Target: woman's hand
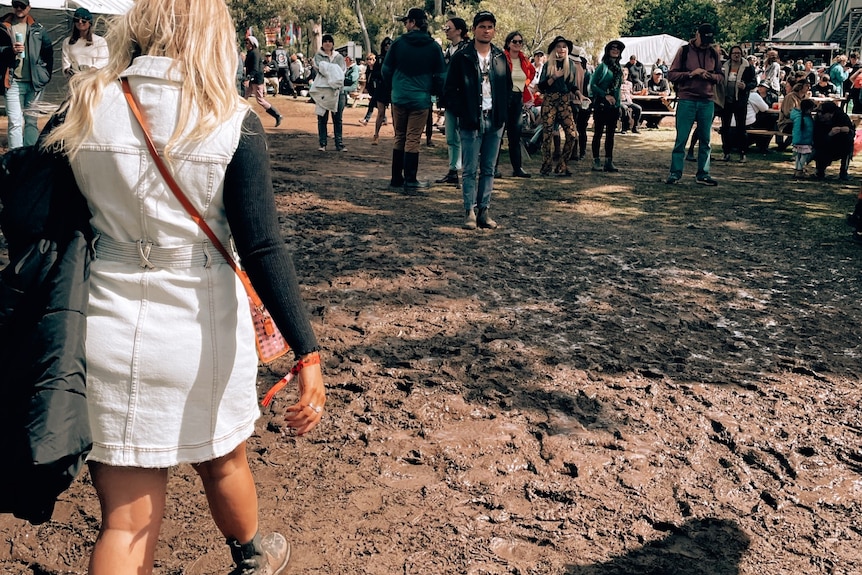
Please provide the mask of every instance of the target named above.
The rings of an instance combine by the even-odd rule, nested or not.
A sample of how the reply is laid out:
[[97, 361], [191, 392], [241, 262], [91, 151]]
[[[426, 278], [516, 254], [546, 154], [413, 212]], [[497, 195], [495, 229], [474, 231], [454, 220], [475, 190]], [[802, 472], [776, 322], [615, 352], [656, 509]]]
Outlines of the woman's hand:
[[322, 419], [326, 396], [320, 363], [304, 366], [296, 376], [297, 383], [300, 396], [297, 403], [286, 408], [287, 413], [285, 420], [288, 426], [292, 428], [297, 435], [302, 435], [313, 429]]
[[611, 106], [614, 106], [616, 104], [616, 100], [614, 96], [610, 94], [609, 94], [605, 96], [605, 98]]

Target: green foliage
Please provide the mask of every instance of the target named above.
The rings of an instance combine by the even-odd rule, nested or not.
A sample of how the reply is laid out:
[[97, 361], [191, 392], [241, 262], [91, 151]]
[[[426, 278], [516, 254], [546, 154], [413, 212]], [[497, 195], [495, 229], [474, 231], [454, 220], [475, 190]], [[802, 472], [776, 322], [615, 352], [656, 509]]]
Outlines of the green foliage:
[[[628, 4], [628, 12], [621, 25], [624, 35], [639, 36], [667, 33], [685, 39], [691, 37], [695, 28], [702, 22], [709, 22], [716, 26], [718, 42], [723, 45], [762, 41], [768, 36], [772, 0], [671, 0], [663, 3], [658, 0], [634, 0]], [[807, 14], [824, 10], [833, 0], [775, 0], [773, 32], [777, 32]]]
[[717, 40], [721, 41], [722, 28], [719, 24], [718, 5], [714, 0], [671, 0], [667, 1], [651, 0], [634, 0], [628, 4], [628, 13], [621, 26], [624, 36], [644, 36], [658, 34], [669, 34], [679, 38], [686, 39], [692, 37], [694, 32], [699, 25], [705, 22], [712, 23], [718, 29]]

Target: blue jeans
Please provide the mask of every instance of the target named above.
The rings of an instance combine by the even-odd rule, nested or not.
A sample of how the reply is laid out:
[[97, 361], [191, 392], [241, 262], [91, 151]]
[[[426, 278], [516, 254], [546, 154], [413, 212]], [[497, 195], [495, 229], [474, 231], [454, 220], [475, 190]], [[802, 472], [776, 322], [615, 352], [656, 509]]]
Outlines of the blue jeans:
[[453, 172], [461, 169], [462, 165], [461, 148], [458, 117], [454, 113], [447, 109], [444, 116], [445, 122], [446, 141], [448, 149], [449, 166], [448, 169]]
[[19, 81], [12, 78], [10, 87], [6, 90], [5, 97], [6, 112], [8, 119], [8, 145], [9, 149], [25, 146], [31, 146], [36, 144], [39, 134], [36, 115], [32, 113], [27, 113], [27, 108], [41, 97], [41, 91], [37, 92], [33, 90], [32, 83]]
[[483, 116], [480, 121], [480, 128], [476, 130], [459, 129], [463, 162], [463, 179], [462, 188], [465, 211], [472, 209], [476, 204], [480, 209], [488, 207], [493, 187], [495, 168], [504, 126], [494, 128], [490, 115]]
[[327, 144], [327, 127], [329, 115], [331, 114], [333, 126], [335, 145], [337, 149], [343, 148], [343, 111], [346, 105], [347, 95], [342, 92], [339, 96], [338, 109], [337, 113], [326, 110], [322, 116], [318, 115], [317, 117], [319, 144], [320, 147], [325, 147]]
[[685, 149], [693, 124], [697, 123], [697, 134], [699, 142], [699, 148], [696, 178], [701, 179], [710, 176], [710, 160], [711, 150], [710, 141], [714, 116], [714, 104], [712, 100], [705, 101], [699, 100], [678, 100], [676, 110], [676, 138], [673, 150], [670, 171], [670, 176], [678, 179], [682, 177], [685, 161]]

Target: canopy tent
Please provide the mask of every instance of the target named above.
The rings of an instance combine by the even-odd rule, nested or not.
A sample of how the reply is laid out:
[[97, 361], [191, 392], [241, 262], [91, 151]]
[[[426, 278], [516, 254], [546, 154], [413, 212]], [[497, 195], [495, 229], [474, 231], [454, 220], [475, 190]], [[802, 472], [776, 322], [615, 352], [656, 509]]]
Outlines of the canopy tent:
[[673, 60], [680, 46], [688, 43], [688, 40], [683, 40], [667, 34], [638, 37], [624, 37], [619, 39], [624, 43], [626, 47], [622, 54], [622, 61], [626, 63], [631, 55], [636, 55], [639, 62], [643, 63], [649, 70], [659, 57], [668, 65]]
[[774, 34], [769, 40], [787, 42], [822, 42], [837, 43], [847, 51], [858, 49], [862, 44], [862, 0], [834, 0], [824, 11], [811, 13], [807, 15]]

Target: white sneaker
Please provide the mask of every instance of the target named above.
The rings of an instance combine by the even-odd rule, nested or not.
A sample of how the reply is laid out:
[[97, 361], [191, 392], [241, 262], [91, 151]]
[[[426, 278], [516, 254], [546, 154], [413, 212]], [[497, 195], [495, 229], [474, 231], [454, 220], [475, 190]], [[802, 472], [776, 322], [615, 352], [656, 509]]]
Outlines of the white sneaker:
[[318, 151], [325, 152], [326, 150], [326, 146], [322, 146], [318, 148]]

